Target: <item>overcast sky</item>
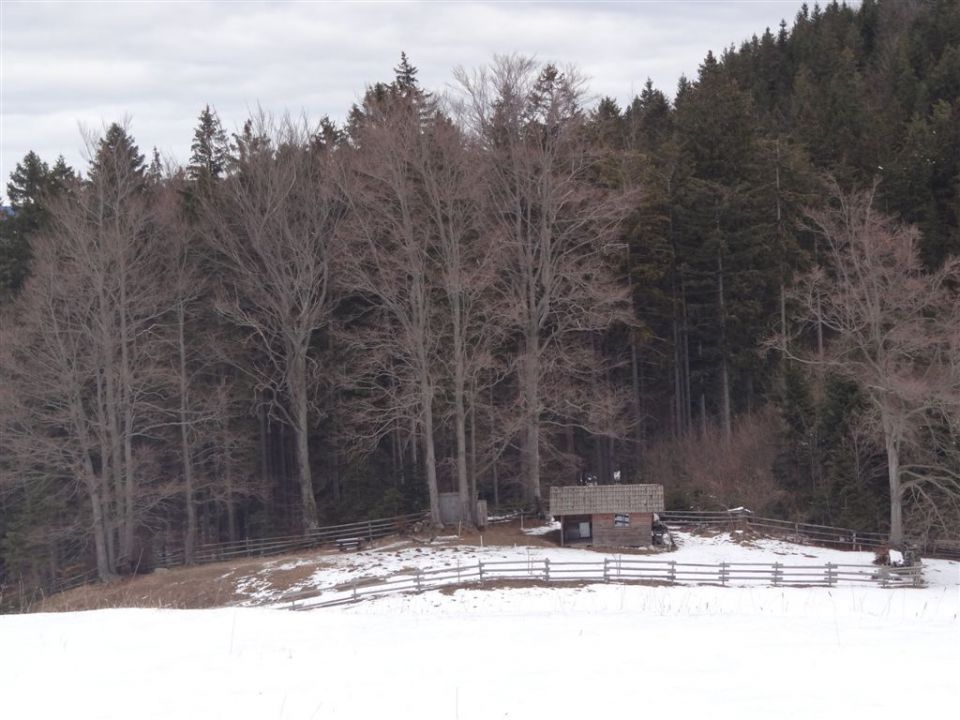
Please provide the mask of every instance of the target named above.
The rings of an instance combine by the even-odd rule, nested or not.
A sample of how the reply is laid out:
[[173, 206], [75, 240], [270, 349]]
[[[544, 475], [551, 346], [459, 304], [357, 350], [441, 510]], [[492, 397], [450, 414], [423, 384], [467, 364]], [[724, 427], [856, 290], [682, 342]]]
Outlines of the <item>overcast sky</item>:
[[373, 2], [20, 2], [2, 0], [0, 161], [1, 194], [13, 167], [31, 148], [51, 163], [60, 152], [78, 168], [83, 165], [79, 126], [94, 128], [129, 115], [133, 133], [144, 152], [156, 145], [162, 153], [184, 162], [199, 111], [207, 102], [216, 108], [229, 131], [235, 129], [258, 103], [272, 111], [288, 110], [341, 120], [369, 83], [390, 79], [402, 49], [420, 69], [420, 80], [427, 89], [445, 90], [454, 66], [476, 67], [498, 53], [518, 52], [553, 61], [577, 64], [591, 79], [591, 92], [615, 97], [623, 104], [639, 91], [647, 77], [671, 95], [681, 73], [694, 76], [706, 52], [741, 42], [786, 18], [790, 24], [801, 4], [799, 0], [685, 0], [638, 2], [469, 2], [397, 3]]

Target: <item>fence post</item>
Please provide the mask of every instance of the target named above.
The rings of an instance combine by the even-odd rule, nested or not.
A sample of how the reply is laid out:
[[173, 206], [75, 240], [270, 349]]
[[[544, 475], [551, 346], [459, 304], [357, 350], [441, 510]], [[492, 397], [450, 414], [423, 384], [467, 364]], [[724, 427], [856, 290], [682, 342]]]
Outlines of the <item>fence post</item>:
[[836, 584], [836, 575], [835, 570], [836, 566], [832, 563], [828, 562], [826, 565], [826, 581], [828, 585], [832, 587]]
[[605, 557], [603, 564], [603, 582], [609, 582], [608, 558]]
[[779, 585], [782, 579], [782, 570], [781, 565], [778, 561], [773, 564], [773, 584], [775, 587]]
[[668, 582], [671, 584], [676, 584], [676, 561], [671, 560], [669, 563], [668, 576]]
[[721, 585], [725, 586], [727, 581], [727, 564], [724, 560], [720, 564], [720, 579]]
[[484, 580], [483, 565], [482, 560], [479, 560], [478, 562], [479, 580], [480, 584], [484, 584]]
[[352, 585], [352, 598], [354, 601], [358, 599], [357, 586], [357, 584], [355, 580]]
[[550, 580], [550, 562], [549, 558], [545, 558], [544, 562], [545, 574], [545, 579], [548, 583]]
[[372, 521], [369, 520], [367, 521], [368, 539], [371, 543], [374, 539], [373, 536]]
[[852, 549], [855, 551], [859, 549], [857, 545], [857, 532], [854, 530], [852, 534]]
[[416, 588], [416, 592], [419, 593], [423, 590], [422, 589], [421, 568], [417, 568], [415, 578]]
[[916, 565], [911, 568], [913, 575], [913, 587], [918, 588], [923, 586], [922, 566], [918, 560]]

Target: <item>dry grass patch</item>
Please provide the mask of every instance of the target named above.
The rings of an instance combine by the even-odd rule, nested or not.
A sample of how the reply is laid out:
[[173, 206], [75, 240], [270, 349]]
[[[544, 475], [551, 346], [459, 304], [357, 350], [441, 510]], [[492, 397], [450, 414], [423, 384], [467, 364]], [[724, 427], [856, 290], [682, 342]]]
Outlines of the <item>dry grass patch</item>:
[[[123, 578], [110, 583], [88, 585], [45, 598], [31, 606], [31, 612], [62, 612], [125, 607], [198, 609], [224, 606], [250, 600], [248, 593], [238, 589], [238, 583], [245, 580], [251, 588], [285, 591], [305, 581], [318, 569], [331, 566], [322, 559], [326, 552], [316, 552], [307, 557], [294, 555], [266, 558], [253, 558], [172, 569], [158, 569], [150, 574]], [[292, 567], [278, 567], [289, 563], [297, 563]]]

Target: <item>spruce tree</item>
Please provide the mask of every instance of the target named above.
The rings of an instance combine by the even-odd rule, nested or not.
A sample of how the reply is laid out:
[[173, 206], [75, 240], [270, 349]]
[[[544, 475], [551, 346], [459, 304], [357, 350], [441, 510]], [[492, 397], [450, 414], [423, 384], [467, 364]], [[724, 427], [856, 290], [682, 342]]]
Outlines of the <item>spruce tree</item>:
[[[100, 187], [114, 190], [118, 192], [142, 191], [147, 186], [147, 167], [144, 156], [140, 151], [133, 138], [123, 126], [113, 122], [98, 143], [95, 155], [90, 164], [89, 173], [90, 179], [98, 183]], [[112, 197], [107, 202], [122, 202], [123, 197]]]
[[48, 219], [47, 202], [75, 181], [75, 173], [60, 155], [52, 168], [31, 150], [15, 168], [7, 185], [7, 192], [11, 205], [9, 213], [4, 212], [0, 220], [0, 299], [4, 299], [19, 291], [28, 274], [31, 255], [30, 246], [31, 238], [43, 229]]
[[229, 152], [227, 137], [217, 113], [207, 104], [200, 114], [191, 147], [191, 155], [187, 170], [189, 179], [201, 185], [207, 184], [220, 179], [227, 167]]
[[399, 65], [394, 69], [395, 77], [395, 83], [396, 88], [403, 92], [408, 91], [413, 91], [415, 92], [419, 90], [419, 83], [416, 77], [418, 73], [418, 69], [410, 63], [406, 53], [402, 51]]

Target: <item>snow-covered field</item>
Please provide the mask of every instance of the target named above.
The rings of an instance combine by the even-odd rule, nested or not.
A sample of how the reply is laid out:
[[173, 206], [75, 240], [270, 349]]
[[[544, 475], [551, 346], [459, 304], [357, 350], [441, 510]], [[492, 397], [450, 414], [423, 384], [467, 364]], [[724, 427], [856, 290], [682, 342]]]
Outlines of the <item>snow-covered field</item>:
[[[248, 598], [244, 604], [255, 605], [269, 604], [301, 592], [345, 586], [355, 580], [366, 581], [412, 577], [416, 570], [423, 571], [475, 567], [479, 559], [485, 562], [509, 561], [529, 564], [532, 572], [539, 572], [546, 557], [552, 562], [602, 560], [605, 555], [585, 548], [565, 548], [521, 545], [484, 547], [457, 545], [455, 535], [427, 545], [399, 542], [357, 553], [323, 554], [318, 567], [304, 579], [280, 589], [271, 582], [271, 577], [301, 567], [316, 565], [319, 558], [313, 557], [267, 563], [262, 571], [240, 579], [237, 584], [239, 594]], [[776, 563], [822, 566], [827, 563], [870, 566], [874, 559], [874, 552], [854, 552], [793, 544], [774, 539], [723, 533], [708, 537], [681, 532], [673, 532], [678, 548], [674, 552], [625, 557], [655, 560], [673, 560], [679, 563]], [[955, 588], [960, 584], [960, 563], [928, 559], [924, 571], [925, 581], [932, 585], [948, 585]], [[527, 530], [530, 536], [540, 535], [554, 526]], [[741, 583], [754, 586], [761, 583], [755, 580]]]
[[[960, 592], [957, 563], [931, 562], [927, 588], [888, 590], [873, 587], [793, 588], [689, 586], [667, 587], [605, 585], [457, 590], [380, 598], [349, 606], [303, 612], [245, 607], [198, 611], [121, 610], [0, 617], [0, 716], [7, 718], [153, 718], [246, 720], [333, 718], [431, 719], [670, 717], [759, 718], [858, 718], [949, 717], [960, 704]], [[546, 548], [447, 548], [432, 551], [398, 547], [359, 555], [331, 556], [332, 567], [318, 570], [309, 582], [324, 585], [359, 574], [378, 575], [484, 554], [588, 553]], [[734, 560], [792, 553], [827, 562], [832, 551], [763, 541], [750, 548], [722, 538], [686, 539], [676, 556]], [[848, 553], [838, 553], [845, 562], [859, 562]]]

